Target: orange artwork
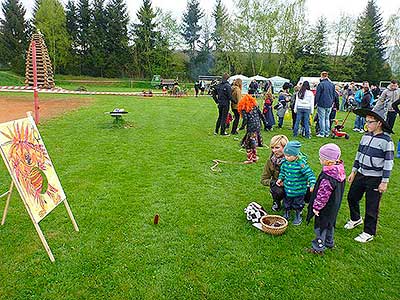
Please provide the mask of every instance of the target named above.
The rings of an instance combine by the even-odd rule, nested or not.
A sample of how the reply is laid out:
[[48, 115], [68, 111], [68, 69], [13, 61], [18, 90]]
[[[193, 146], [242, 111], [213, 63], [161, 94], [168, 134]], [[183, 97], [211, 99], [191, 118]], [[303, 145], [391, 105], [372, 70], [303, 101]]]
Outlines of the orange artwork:
[[37, 128], [31, 116], [27, 118], [0, 124], [0, 148], [2, 157], [13, 179], [15, 185], [27, 209], [34, 221], [38, 223], [60, 203], [65, 199], [65, 195], [50, 158]]

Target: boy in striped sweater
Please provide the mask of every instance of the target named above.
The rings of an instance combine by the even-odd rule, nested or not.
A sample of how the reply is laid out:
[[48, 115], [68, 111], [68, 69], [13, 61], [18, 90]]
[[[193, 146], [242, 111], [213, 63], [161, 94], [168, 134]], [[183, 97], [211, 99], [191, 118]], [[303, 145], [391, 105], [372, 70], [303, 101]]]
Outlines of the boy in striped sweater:
[[394, 144], [389, 134], [394, 132], [386, 121], [384, 110], [375, 110], [362, 109], [358, 109], [354, 111], [358, 116], [365, 117], [368, 132], [364, 134], [360, 142], [351, 173], [348, 177], [348, 181], [351, 185], [348, 194], [348, 202], [350, 210], [350, 220], [345, 224], [344, 228], [350, 230], [362, 224], [363, 220], [360, 214], [360, 208], [359, 203], [365, 193], [366, 202], [364, 226], [364, 231], [355, 238], [356, 241], [363, 243], [372, 241], [376, 233], [379, 210], [379, 205], [382, 194], [386, 191], [391, 171], [393, 167], [394, 149]]
[[297, 141], [289, 141], [284, 148], [285, 159], [282, 163], [279, 175], [276, 184], [279, 186], [283, 186], [286, 195], [283, 200], [284, 208], [284, 217], [289, 220], [291, 210], [295, 210], [296, 214], [292, 225], [300, 225], [302, 221], [301, 213], [304, 206], [304, 198], [307, 192], [308, 187], [310, 187], [310, 191], [313, 191], [316, 180], [315, 175], [307, 163], [305, 155], [300, 152], [301, 143]]

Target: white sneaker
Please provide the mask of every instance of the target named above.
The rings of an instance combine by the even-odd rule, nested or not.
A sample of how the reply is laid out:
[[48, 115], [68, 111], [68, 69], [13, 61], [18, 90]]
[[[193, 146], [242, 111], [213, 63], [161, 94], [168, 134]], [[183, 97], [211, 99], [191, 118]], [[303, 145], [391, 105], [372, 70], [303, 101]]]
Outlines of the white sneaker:
[[325, 136], [321, 134], [317, 134], [316, 137], [325, 137]]
[[369, 234], [365, 232], [363, 232], [357, 236], [354, 240], [361, 243], [365, 243], [369, 242], [373, 240], [374, 236]]
[[356, 221], [352, 221], [351, 218], [344, 226], [344, 228], [349, 230], [354, 228], [364, 223], [363, 222], [363, 221], [361, 217], [360, 218], [360, 219]]
[[351, 129], [355, 132], [359, 132], [359, 130], [360, 129], [356, 128]]

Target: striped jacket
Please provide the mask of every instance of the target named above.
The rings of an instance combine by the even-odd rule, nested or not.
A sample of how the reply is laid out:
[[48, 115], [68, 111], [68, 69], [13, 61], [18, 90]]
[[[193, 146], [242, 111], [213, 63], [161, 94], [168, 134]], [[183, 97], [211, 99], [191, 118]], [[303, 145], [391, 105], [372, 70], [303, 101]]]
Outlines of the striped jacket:
[[382, 182], [388, 182], [393, 165], [394, 153], [394, 144], [389, 134], [384, 132], [374, 136], [373, 134], [368, 132], [362, 136], [356, 155], [352, 170], [354, 172], [358, 172], [365, 176], [378, 177], [382, 177]]
[[315, 175], [307, 163], [306, 159], [300, 156], [296, 161], [290, 162], [284, 159], [280, 169], [280, 171], [278, 179], [281, 179], [283, 182], [284, 189], [288, 197], [293, 197], [302, 196], [306, 194], [307, 190], [307, 186], [313, 187], [315, 185], [316, 181]]

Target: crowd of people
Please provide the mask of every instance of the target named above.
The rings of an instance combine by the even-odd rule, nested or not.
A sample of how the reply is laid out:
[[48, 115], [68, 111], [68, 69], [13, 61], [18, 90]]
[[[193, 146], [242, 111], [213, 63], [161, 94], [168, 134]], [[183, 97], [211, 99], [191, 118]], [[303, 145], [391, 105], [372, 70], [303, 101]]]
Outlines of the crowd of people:
[[[284, 117], [289, 108], [292, 112], [292, 121], [293, 140], [289, 141], [287, 137], [281, 134], [273, 136], [270, 142], [271, 154], [265, 165], [261, 178], [261, 183], [269, 188], [273, 201], [271, 209], [275, 211], [283, 210], [283, 217], [291, 221], [291, 212], [294, 211], [293, 225], [299, 225], [303, 222], [302, 211], [308, 202], [307, 222], [315, 216], [314, 227], [315, 237], [307, 251], [314, 254], [323, 255], [325, 250], [334, 247], [334, 231], [337, 215], [343, 198], [346, 175], [339, 146], [333, 143], [324, 144], [319, 150], [321, 171], [317, 179], [307, 162], [307, 157], [301, 150], [301, 143], [295, 139], [301, 134], [307, 139], [311, 138], [310, 121], [315, 108], [316, 110], [317, 131], [316, 136], [321, 138], [330, 136], [332, 121], [335, 117], [333, 112], [341, 109], [354, 112], [357, 116], [354, 129], [363, 133], [350, 174], [347, 178], [350, 187], [347, 198], [351, 216], [343, 228], [349, 230], [364, 224], [363, 230], [354, 240], [363, 243], [371, 241], [375, 237], [379, 210], [379, 205], [382, 195], [386, 191], [394, 160], [394, 145], [391, 137], [396, 116], [400, 111], [400, 91], [397, 81], [392, 80], [387, 89], [381, 93], [364, 81], [361, 87], [357, 87], [352, 83], [341, 88], [331, 83], [327, 72], [322, 72], [320, 80], [315, 92], [311, 91], [309, 82], [304, 81], [301, 86], [294, 87], [295, 93], [290, 94], [290, 83], [284, 83], [275, 105], [270, 81], [265, 84], [265, 95], [263, 109], [260, 109], [251, 89], [247, 95], [241, 96], [242, 81], [238, 80], [233, 83], [233, 89], [228, 82], [229, 74], [224, 74], [221, 82], [217, 87], [213, 97], [218, 106], [218, 118], [214, 134], [228, 136], [226, 121], [230, 105], [234, 116], [234, 123], [231, 134], [238, 134], [237, 128], [241, 116], [243, 120], [240, 129], [247, 130], [240, 144], [246, 149], [247, 157], [246, 164], [258, 162], [257, 148], [263, 145], [260, 129], [263, 124], [265, 130], [272, 130], [276, 123], [273, 110], [277, 110], [278, 128], [283, 127]], [[364, 194], [366, 199], [365, 219], [361, 217], [359, 204]], [[342, 96], [342, 105], [339, 104]]]

